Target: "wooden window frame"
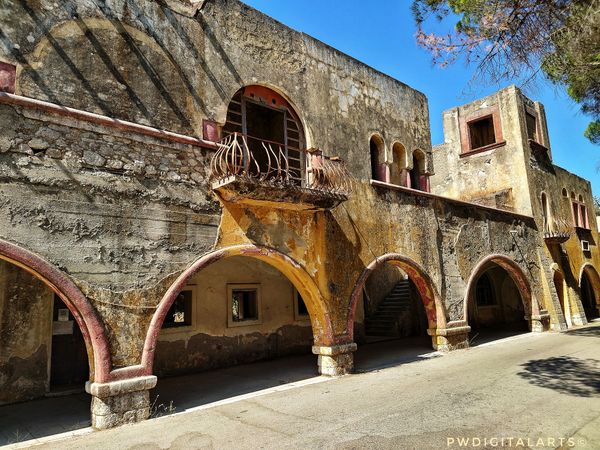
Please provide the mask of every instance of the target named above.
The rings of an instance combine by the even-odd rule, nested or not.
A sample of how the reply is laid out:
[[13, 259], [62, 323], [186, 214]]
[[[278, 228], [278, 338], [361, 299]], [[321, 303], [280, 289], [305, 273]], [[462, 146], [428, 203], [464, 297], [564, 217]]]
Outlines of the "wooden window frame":
[[[461, 157], [472, 155], [494, 149], [506, 145], [502, 130], [502, 124], [500, 116], [499, 106], [495, 105], [490, 107], [482, 109], [459, 119], [460, 136], [461, 146]], [[476, 122], [490, 117], [492, 118], [495, 138], [495, 143], [474, 149], [471, 148], [470, 125]]]
[[[232, 328], [250, 326], [259, 325], [263, 323], [261, 285], [258, 283], [247, 283], [245, 284], [227, 284], [227, 327]], [[233, 306], [233, 290], [248, 290], [250, 289], [256, 289], [256, 296], [257, 306], [256, 304], [258, 318], [254, 320], [234, 321], [232, 308]]]

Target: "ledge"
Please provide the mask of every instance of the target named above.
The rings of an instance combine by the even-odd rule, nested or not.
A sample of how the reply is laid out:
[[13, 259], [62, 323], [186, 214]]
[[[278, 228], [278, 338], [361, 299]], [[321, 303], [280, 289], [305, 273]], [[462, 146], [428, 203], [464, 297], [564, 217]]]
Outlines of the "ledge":
[[104, 383], [86, 382], [85, 388], [86, 392], [96, 397], [105, 398], [133, 392], [143, 391], [151, 389], [155, 387], [157, 382], [157, 376], [145, 376]]
[[549, 153], [549, 148], [531, 139], [528, 139], [529, 145], [531, 149], [535, 150], [539, 150], [544, 152]]
[[52, 114], [71, 118], [100, 125], [173, 142], [201, 147], [213, 150], [217, 150], [217, 145], [213, 142], [198, 138], [168, 131], [106, 116], [68, 107], [62, 106], [52, 103], [8, 93], [0, 92], [0, 103], [5, 104], [18, 106], [29, 109], [40, 110]]
[[328, 210], [337, 206], [348, 199], [347, 195], [296, 186], [288, 186], [272, 185], [267, 182], [263, 183], [252, 181], [234, 176], [212, 182], [212, 188], [223, 201], [240, 203], [257, 206], [266, 206], [274, 208], [302, 211]]
[[438, 195], [430, 193], [388, 183], [375, 180], [370, 180], [371, 186], [394, 190], [417, 196], [425, 197], [445, 201], [463, 206], [474, 207], [478, 209], [506, 214], [526, 220], [533, 220], [533, 217], [507, 210], [500, 209], [482, 205], [475, 203]]
[[495, 143], [487, 145], [488, 146], [481, 147], [467, 151], [460, 154], [459, 157], [462, 158], [481, 153], [497, 148], [501, 147], [506, 145], [506, 141], [502, 141]]
[[349, 343], [345, 344], [330, 346], [312, 346], [312, 353], [316, 355], [330, 356], [334, 356], [349, 353], [355, 352], [357, 349], [357, 343]]

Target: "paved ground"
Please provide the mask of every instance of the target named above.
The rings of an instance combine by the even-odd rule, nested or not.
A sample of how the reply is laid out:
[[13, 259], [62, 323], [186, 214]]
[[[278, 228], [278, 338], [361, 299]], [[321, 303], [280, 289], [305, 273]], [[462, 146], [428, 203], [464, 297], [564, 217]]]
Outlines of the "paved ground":
[[[248, 448], [337, 448], [342, 449], [375, 448], [459, 448], [458, 438], [482, 439], [479, 448], [485, 448], [484, 439], [504, 439], [505, 446], [510, 443], [516, 448], [558, 448], [562, 439], [572, 438], [576, 448], [600, 448], [600, 323], [565, 333], [526, 334], [507, 341], [440, 356], [419, 357], [419, 350], [398, 352], [398, 343], [387, 343], [364, 347], [357, 360], [362, 373], [329, 381], [317, 378], [292, 389], [280, 385], [279, 391], [259, 396], [247, 395], [240, 400], [202, 409], [198, 403], [177, 404], [176, 414], [114, 430], [90, 433], [44, 444], [36, 448], [85, 449]], [[300, 364], [302, 358], [289, 360], [288, 371], [278, 362], [251, 365], [250, 369], [258, 372], [271, 370], [269, 381], [258, 388], [278, 385], [299, 373], [293, 366], [299, 364], [311, 372], [313, 364]], [[196, 394], [212, 392], [210, 378], [204, 387], [194, 386], [194, 377], [178, 379], [180, 391], [193, 387]], [[222, 385], [224, 380], [236, 385], [235, 369], [230, 378], [213, 374], [213, 385]], [[242, 385], [230, 390], [236, 396], [253, 390]], [[491, 440], [487, 448], [499, 447], [502, 442]], [[163, 388], [165, 399], [176, 392]], [[448, 439], [456, 441], [454, 446], [447, 447]], [[564, 448], [569, 448], [570, 441], [564, 441]]]

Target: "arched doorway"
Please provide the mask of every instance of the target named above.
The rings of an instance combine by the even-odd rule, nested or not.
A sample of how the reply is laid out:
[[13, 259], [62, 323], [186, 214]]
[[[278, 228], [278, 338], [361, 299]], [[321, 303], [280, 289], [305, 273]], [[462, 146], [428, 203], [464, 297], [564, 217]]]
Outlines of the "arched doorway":
[[436, 330], [445, 327], [446, 319], [444, 309], [431, 280], [425, 271], [420, 265], [408, 258], [399, 254], [386, 254], [376, 259], [367, 266], [357, 281], [350, 298], [348, 327], [349, 337], [361, 344], [355, 357], [355, 367], [359, 370], [371, 370], [383, 362], [387, 365], [411, 361], [437, 347]]
[[530, 300], [525, 298], [522, 285], [524, 281], [522, 275], [506, 262], [489, 260], [480, 266], [471, 278], [467, 295], [467, 318], [471, 331], [470, 339], [473, 346], [492, 340], [529, 331], [529, 324], [527, 318], [532, 314], [529, 310]]
[[428, 324], [427, 316], [423, 302], [416, 286], [402, 269], [390, 263], [384, 263], [377, 267], [366, 280], [362, 297], [363, 326], [361, 330], [365, 342], [375, 342], [379, 341], [406, 338], [423, 337], [426, 343], [430, 340], [427, 334]]
[[600, 296], [600, 278], [594, 268], [587, 264], [582, 271], [580, 285], [580, 292], [582, 304], [588, 321], [591, 321], [600, 317], [599, 294]]
[[[20, 435], [22, 439], [30, 438], [26, 430], [38, 436], [63, 432], [67, 426], [72, 429], [90, 426], [90, 408], [91, 398], [84, 390], [86, 381], [90, 380], [90, 367], [83, 334], [73, 314], [58, 295], [43, 281], [24, 269], [10, 262], [0, 259], [0, 430], [0, 446], [9, 443]], [[43, 418], [44, 425], [39, 427], [36, 415], [39, 410], [52, 411], [51, 415]]]
[[[191, 406], [211, 399], [215, 400], [312, 377], [318, 375], [312, 345], [329, 345], [333, 337], [325, 308], [318, 289], [310, 277], [299, 264], [275, 250], [247, 245], [240, 245], [219, 250], [202, 257], [185, 271], [165, 294], [154, 316], [147, 336], [142, 363], [146, 373], [155, 373], [163, 378], [158, 381], [157, 392], [163, 398], [173, 400], [178, 408]], [[176, 386], [182, 381], [170, 381], [166, 376], [183, 375], [204, 379], [229, 379], [225, 383], [194, 382], [192, 390], [183, 396]]]
[[[282, 170], [289, 174], [291, 181], [299, 185], [305, 181], [306, 173], [306, 165], [305, 154], [306, 142], [303, 128], [299, 116], [289, 102], [281, 95], [273, 90], [263, 86], [252, 85], [242, 88], [233, 97], [229, 104], [225, 124], [222, 129], [222, 138], [227, 139], [237, 135], [241, 146], [247, 153], [241, 156], [242, 162], [251, 174], [257, 176], [279, 176]], [[250, 154], [252, 160], [247, 162]]]

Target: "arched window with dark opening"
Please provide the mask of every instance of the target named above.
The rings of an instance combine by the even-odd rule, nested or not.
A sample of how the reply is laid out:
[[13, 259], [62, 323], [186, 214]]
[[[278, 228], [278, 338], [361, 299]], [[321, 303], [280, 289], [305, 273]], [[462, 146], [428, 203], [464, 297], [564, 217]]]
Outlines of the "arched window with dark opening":
[[381, 181], [386, 181], [385, 172], [383, 162], [384, 143], [382, 138], [376, 135], [373, 135], [370, 140], [370, 153], [371, 175], [371, 179]]
[[392, 148], [393, 160], [393, 164], [391, 174], [390, 173], [392, 183], [397, 185], [404, 186], [408, 186], [408, 181], [407, 179], [408, 175], [407, 164], [406, 151], [404, 146], [401, 143], [395, 142]]
[[270, 173], [277, 173], [277, 170], [287, 170], [295, 184], [301, 184], [305, 178], [305, 140], [302, 125], [298, 115], [286, 99], [275, 91], [262, 86], [248, 86], [243, 88], [235, 94], [228, 107], [226, 123], [222, 130], [222, 137], [225, 138], [236, 133], [243, 137], [243, 141], [248, 150], [252, 160], [250, 165], [245, 161], [250, 171], [268, 177]]
[[410, 187], [414, 189], [422, 191], [429, 192], [429, 181], [428, 177], [426, 173], [426, 157], [424, 152], [420, 150], [415, 150], [413, 153], [413, 167], [410, 173]]

